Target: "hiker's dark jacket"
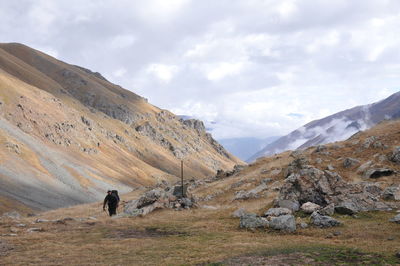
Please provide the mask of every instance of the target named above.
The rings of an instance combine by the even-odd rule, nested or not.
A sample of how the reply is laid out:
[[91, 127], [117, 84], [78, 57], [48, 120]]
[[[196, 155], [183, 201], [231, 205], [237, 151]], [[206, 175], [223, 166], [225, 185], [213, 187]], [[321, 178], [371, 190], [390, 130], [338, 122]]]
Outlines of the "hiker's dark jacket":
[[118, 203], [118, 199], [113, 195], [111, 194], [110, 196], [109, 194], [105, 197], [103, 205], [103, 209], [107, 203], [108, 205], [108, 207], [111, 208], [116, 208]]

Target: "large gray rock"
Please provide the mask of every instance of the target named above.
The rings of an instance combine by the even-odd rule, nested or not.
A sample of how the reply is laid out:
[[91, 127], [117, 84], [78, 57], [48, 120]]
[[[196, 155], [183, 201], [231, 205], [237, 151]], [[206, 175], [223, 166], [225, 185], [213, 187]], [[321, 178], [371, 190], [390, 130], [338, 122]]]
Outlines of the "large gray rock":
[[388, 221], [393, 222], [400, 224], [400, 214], [397, 215]]
[[393, 151], [390, 157], [390, 160], [393, 162], [400, 164], [400, 146], [397, 146]]
[[386, 200], [400, 200], [400, 188], [397, 186], [390, 186], [385, 189], [382, 194], [382, 198], [384, 198]]
[[334, 214], [335, 209], [335, 205], [332, 203], [319, 210], [319, 212], [322, 216], [323, 215], [329, 216]]
[[311, 223], [316, 226], [325, 228], [326, 227], [332, 227], [336, 226], [341, 225], [341, 222], [329, 216], [325, 216], [318, 213], [319, 212], [314, 212], [311, 216]]
[[292, 214], [292, 210], [291, 210], [287, 208], [271, 208], [266, 212], [265, 212], [264, 216], [267, 217], [276, 217], [284, 215]]
[[195, 206], [195, 199], [192, 197], [177, 198], [174, 194], [174, 188], [170, 187], [164, 189], [158, 188], [148, 191], [142, 195], [139, 199], [130, 201], [125, 204], [123, 213], [117, 217], [128, 216], [132, 217], [137, 216], [144, 216], [153, 211], [157, 209], [168, 208], [190, 208]]
[[232, 217], [237, 218], [239, 218], [247, 214], [248, 214], [245, 210], [244, 208], [240, 208], [238, 209], [232, 213]]
[[311, 166], [307, 166], [292, 174], [286, 179], [280, 189], [278, 197], [275, 202], [278, 207], [286, 207], [281, 202], [294, 202], [301, 203], [312, 202], [319, 205], [323, 208], [330, 204], [348, 209], [354, 212], [364, 211], [385, 210], [395, 207], [392, 203], [384, 202], [380, 200], [380, 195], [376, 194], [373, 188], [371, 191], [371, 183], [364, 182], [355, 184], [345, 182], [339, 174], [325, 170], [323, 171]]
[[279, 200], [276, 202], [276, 206], [280, 208], [283, 208], [291, 210], [293, 212], [295, 212], [299, 210], [300, 206], [299, 202], [295, 200], [291, 200], [283, 199], [281, 200]]
[[305, 203], [301, 206], [301, 210], [305, 213], [310, 214], [322, 208], [321, 207], [321, 206], [317, 204], [311, 202], [307, 202]]
[[240, 228], [248, 229], [252, 229], [263, 228], [267, 227], [269, 223], [265, 218], [260, 217], [255, 214], [245, 214], [240, 217]]
[[271, 228], [275, 230], [279, 230], [288, 232], [292, 232], [296, 231], [296, 226], [295, 217], [292, 215], [281, 215], [283, 216], [276, 217], [272, 217], [269, 222], [269, 228]]
[[358, 205], [357, 207], [356, 203], [349, 201], [344, 201], [346, 202], [342, 202], [336, 206], [335, 207], [335, 211], [340, 214], [351, 215], [352, 215], [358, 212], [359, 210]]

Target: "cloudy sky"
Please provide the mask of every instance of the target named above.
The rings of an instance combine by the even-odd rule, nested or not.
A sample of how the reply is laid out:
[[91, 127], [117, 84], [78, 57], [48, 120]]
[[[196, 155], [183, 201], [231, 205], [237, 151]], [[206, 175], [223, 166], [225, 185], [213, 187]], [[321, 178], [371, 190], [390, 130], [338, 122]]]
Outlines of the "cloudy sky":
[[79, 65], [101, 73], [110, 80], [149, 99], [151, 103], [179, 114], [191, 115], [215, 123], [213, 133], [216, 138], [243, 137], [263, 137], [283, 135], [310, 121], [357, 105], [370, 103], [384, 98], [400, 90], [400, 0], [239, 0], [145, 0], [95, 1], [71, 0], [66, 1], [20, 0], [0, 0], [0, 42], [20, 42], [50, 54], [66, 62]]

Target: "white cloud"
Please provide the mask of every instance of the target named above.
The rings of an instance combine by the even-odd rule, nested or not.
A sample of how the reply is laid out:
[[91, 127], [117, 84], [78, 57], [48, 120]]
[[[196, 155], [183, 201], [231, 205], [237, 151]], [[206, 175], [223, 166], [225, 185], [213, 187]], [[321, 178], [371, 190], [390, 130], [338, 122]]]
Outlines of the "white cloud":
[[206, 66], [206, 71], [205, 69], [207, 79], [211, 80], [212, 81], [217, 81], [229, 76], [241, 74], [240, 73], [245, 65], [241, 62], [237, 63], [221, 62], [223, 63], [219, 63], [211, 65]]
[[159, 79], [163, 81], [168, 83], [174, 76], [178, 71], [178, 67], [174, 65], [156, 64], [151, 64], [147, 67], [146, 71], [149, 73], [153, 74]]
[[[24, 4], [14, 1], [3, 1], [0, 11], [0, 36], [2, 42], [21, 42], [56, 56], [62, 60], [98, 71], [111, 80], [148, 98], [150, 102], [162, 108], [172, 109], [175, 113], [193, 115], [205, 120], [216, 121], [214, 133], [217, 137], [283, 135], [308, 122], [357, 105], [370, 103], [386, 97], [399, 89], [400, 57], [398, 50], [400, 43], [400, 2], [395, 0], [377, 1], [373, 0], [335, 1], [294, 0], [196, 1], [185, 0], [113, 1], [63, 1], [24, 0]], [[287, 114], [302, 114], [297, 116]]]

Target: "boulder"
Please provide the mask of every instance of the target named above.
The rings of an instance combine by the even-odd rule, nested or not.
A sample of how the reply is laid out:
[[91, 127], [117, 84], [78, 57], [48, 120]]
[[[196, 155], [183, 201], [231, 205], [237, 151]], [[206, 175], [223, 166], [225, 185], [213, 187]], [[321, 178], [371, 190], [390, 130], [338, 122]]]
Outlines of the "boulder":
[[400, 188], [397, 186], [390, 186], [385, 189], [382, 194], [382, 198], [386, 200], [400, 200]]
[[400, 224], [400, 214], [397, 215], [388, 221]]
[[375, 179], [386, 176], [390, 176], [396, 173], [395, 172], [395, 171], [391, 169], [387, 168], [377, 168], [375, 169], [369, 169], [369, 170], [365, 172], [364, 177], [366, 178], [370, 178]]
[[293, 212], [295, 212], [299, 210], [300, 206], [299, 202], [295, 200], [290, 200], [282, 199], [284, 200], [279, 200], [276, 202], [276, 206], [280, 208], [283, 208], [291, 210]]
[[283, 215], [276, 217], [272, 217], [269, 222], [269, 228], [276, 230], [278, 230], [288, 232], [295, 232], [296, 230], [296, 226], [295, 217], [292, 215]]
[[311, 202], [307, 202], [305, 203], [301, 206], [301, 210], [305, 213], [310, 214], [322, 208], [321, 207], [321, 206], [317, 204]]
[[238, 209], [232, 213], [232, 217], [237, 218], [239, 218], [247, 214], [247, 213], [244, 208], [240, 208]]
[[319, 212], [314, 212], [311, 216], [311, 223], [316, 226], [325, 228], [328, 227], [332, 227], [337, 226], [341, 224], [339, 221], [329, 216], [325, 216], [318, 213]]
[[308, 163], [308, 161], [307, 159], [303, 157], [299, 157], [292, 161], [285, 170], [284, 172], [284, 176], [285, 178], [289, 176], [294, 173], [298, 172], [299, 170], [304, 168]]
[[190, 208], [195, 206], [195, 197], [181, 197], [179, 198], [174, 195], [175, 190], [176, 192], [176, 187], [168, 187], [164, 189], [158, 188], [148, 191], [142, 195], [139, 199], [130, 201], [125, 204], [123, 214], [117, 216], [117, 217], [130, 216], [143, 216], [157, 209], [168, 208]]
[[323, 215], [329, 216], [334, 214], [335, 209], [335, 205], [332, 203], [319, 210], [319, 212], [322, 216]]
[[260, 217], [255, 214], [247, 213], [249, 214], [242, 215], [240, 218], [240, 228], [247, 229], [251, 229], [264, 228], [268, 226], [269, 222], [264, 218]]
[[342, 202], [336, 206], [335, 207], [335, 211], [340, 214], [351, 215], [356, 214], [359, 210], [359, 209], [356, 204], [356, 203], [349, 201], [345, 201], [343, 202]]
[[362, 173], [364, 173], [367, 169], [371, 167], [373, 163], [373, 161], [369, 161], [365, 163], [360, 166], [357, 170], [357, 172]]
[[284, 215], [292, 214], [292, 210], [291, 210], [287, 208], [271, 208], [266, 212], [265, 212], [264, 216], [267, 217], [278, 217]]
[[306, 166], [286, 178], [280, 189], [279, 194], [275, 202], [276, 207], [286, 207], [292, 209], [289, 204], [312, 202], [319, 205], [323, 208], [330, 204], [334, 204], [341, 213], [353, 213], [361, 211], [386, 210], [392, 208], [392, 204], [386, 203], [380, 200], [379, 195], [369, 190], [370, 183], [359, 183], [355, 184], [345, 182], [339, 174], [327, 170], [323, 171], [311, 166]]
[[397, 146], [393, 151], [390, 157], [390, 161], [394, 162], [398, 164], [400, 164], [400, 146]]

